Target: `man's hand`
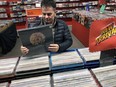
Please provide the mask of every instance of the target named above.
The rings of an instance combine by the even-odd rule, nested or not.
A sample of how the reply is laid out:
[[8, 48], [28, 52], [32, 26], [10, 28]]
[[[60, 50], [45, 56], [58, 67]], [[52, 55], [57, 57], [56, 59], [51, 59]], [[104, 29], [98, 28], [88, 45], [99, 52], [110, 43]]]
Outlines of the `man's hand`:
[[48, 48], [49, 51], [53, 52], [57, 52], [59, 49], [59, 45], [57, 44], [50, 44], [50, 46]]
[[21, 46], [21, 52], [24, 54], [22, 55], [26, 55], [29, 51], [29, 49], [23, 46]]

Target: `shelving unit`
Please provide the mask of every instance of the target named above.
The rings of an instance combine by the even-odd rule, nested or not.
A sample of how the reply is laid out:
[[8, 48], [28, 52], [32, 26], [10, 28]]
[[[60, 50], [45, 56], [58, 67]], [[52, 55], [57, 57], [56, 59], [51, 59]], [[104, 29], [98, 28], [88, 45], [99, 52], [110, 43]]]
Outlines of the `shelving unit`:
[[22, 2], [17, 3], [19, 2], [9, 2], [10, 10], [10, 16], [15, 23], [25, 22], [26, 20], [26, 15], [24, 6], [20, 5], [21, 3]]
[[32, 3], [32, 1], [28, 1], [16, 0], [1, 0], [0, 3], [0, 20], [12, 20], [16, 25], [17, 29], [21, 29], [26, 27], [26, 14], [25, 9], [34, 8], [35, 8], [35, 5], [36, 1], [35, 3], [34, 0], [33, 1]]
[[107, 3], [106, 10], [111, 11], [116, 11], [116, 0], [108, 0]]
[[[41, 3], [39, 2], [42, 0], [38, 0], [38, 2], [35, 1], [37, 0], [30, 0], [32, 1], [26, 0], [28, 1], [20, 0], [1, 0], [0, 3], [1, 3], [0, 6], [0, 20], [12, 20], [16, 23], [17, 29], [21, 29], [26, 27], [26, 16], [25, 9], [28, 8], [28, 9], [30, 8], [34, 8], [36, 7], [36, 3]], [[65, 21], [68, 25], [72, 25], [73, 10], [77, 9], [82, 10], [86, 10], [86, 6], [89, 4], [90, 9], [94, 9], [98, 8], [99, 2], [98, 0], [88, 0], [90, 1], [86, 0], [66, 0], [60, 1], [62, 0], [56, 0], [57, 10], [57, 18], [59, 18]], [[116, 7], [115, 8], [116, 4], [116, 0], [107, 0], [107, 4], [106, 9], [109, 11], [115, 11]]]
[[1, 2], [0, 5], [0, 20], [6, 20], [9, 16], [7, 12], [8, 10], [8, 5], [7, 1], [0, 1]]
[[89, 4], [91, 9], [97, 8], [98, 2], [98, 0], [88, 0], [90, 1], [86, 0], [66, 0], [60, 1], [62, 0], [56, 0], [57, 10], [57, 18], [59, 18], [65, 21], [68, 25], [72, 25], [72, 24], [73, 10], [76, 9], [81, 9], [81, 10], [85, 9], [86, 5]]

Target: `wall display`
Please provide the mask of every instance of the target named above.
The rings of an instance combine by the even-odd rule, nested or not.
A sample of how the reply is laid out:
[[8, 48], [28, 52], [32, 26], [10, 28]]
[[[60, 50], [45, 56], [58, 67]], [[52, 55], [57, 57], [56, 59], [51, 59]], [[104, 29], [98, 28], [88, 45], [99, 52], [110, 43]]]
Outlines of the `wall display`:
[[18, 30], [19, 36], [21, 39], [23, 46], [27, 47], [29, 49], [29, 53], [26, 55], [24, 56], [28, 57], [32, 56], [30, 57], [34, 56], [33, 57], [37, 55], [39, 55], [37, 56], [41, 55], [45, 53], [48, 53], [48, 47], [50, 43], [53, 43], [53, 36], [52, 29], [50, 25], [42, 25], [42, 26], [25, 29], [23, 29], [19, 31]]
[[[40, 4], [41, 0], [2, 0], [1, 2], [0, 0], [1, 5], [0, 3], [0, 9], [2, 9], [2, 12], [0, 12], [0, 20], [4, 20], [9, 19], [13, 20], [17, 25], [17, 27], [16, 25], [17, 29], [21, 29], [27, 27], [26, 23], [27, 19], [27, 16], [25, 14], [25, 9], [28, 9], [37, 8], [36, 5], [37, 4], [41, 5]], [[64, 20], [64, 22], [65, 20], [67, 24], [71, 24], [70, 22], [73, 16], [73, 10], [77, 9], [80, 10], [78, 9], [82, 10], [86, 10], [86, 6], [88, 5], [90, 10], [93, 10], [91, 9], [96, 10], [94, 9], [98, 8], [99, 4], [98, 0], [88, 0], [90, 1], [86, 0], [66, 0], [60, 1], [62, 0], [56, 0], [57, 11], [56, 14], [57, 12], [57, 17]], [[115, 11], [116, 1], [115, 1], [109, 0], [111, 1], [107, 1], [107, 4], [106, 9], [110, 11]], [[4, 12], [3, 10], [4, 8]]]
[[16, 28], [19, 29], [25, 28], [26, 26], [26, 21], [27, 19], [25, 9], [34, 8], [35, 8], [35, 6], [36, 0], [31, 1], [29, 0], [30, 1], [25, 0], [27, 1], [19, 0], [2, 0], [1, 2], [0, 0], [1, 5], [0, 3], [0, 10], [1, 8], [0, 13], [0, 20], [11, 20], [16, 24]]
[[116, 0], [98, 0], [99, 3], [99, 7], [103, 6], [101, 5], [106, 5], [106, 6], [105, 10], [110, 11], [111, 11], [115, 12], [116, 10]]
[[73, 11], [74, 9], [78, 9], [83, 10], [81, 9], [86, 9], [86, 5], [89, 5], [89, 8], [92, 9], [96, 8], [98, 4], [98, 0], [90, 0], [92, 1], [85, 0], [81, 1], [83, 0], [68, 0], [60, 1], [62, 0], [58, 0], [56, 1], [57, 11], [57, 16], [58, 18], [65, 19], [66, 17], [66, 19], [74, 17], [73, 16]]

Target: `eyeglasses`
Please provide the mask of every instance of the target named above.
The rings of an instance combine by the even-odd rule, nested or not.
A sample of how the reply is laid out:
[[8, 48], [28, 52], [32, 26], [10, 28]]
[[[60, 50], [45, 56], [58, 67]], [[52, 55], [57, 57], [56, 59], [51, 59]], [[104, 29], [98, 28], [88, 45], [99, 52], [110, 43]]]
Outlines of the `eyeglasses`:
[[44, 17], [45, 15], [50, 16], [53, 14], [51, 13], [43, 13]]

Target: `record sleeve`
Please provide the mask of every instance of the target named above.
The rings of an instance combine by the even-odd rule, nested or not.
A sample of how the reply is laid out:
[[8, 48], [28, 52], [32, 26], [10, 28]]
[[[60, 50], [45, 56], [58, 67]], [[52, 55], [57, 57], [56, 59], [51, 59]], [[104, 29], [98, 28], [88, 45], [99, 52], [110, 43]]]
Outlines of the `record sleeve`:
[[60, 68], [67, 66], [67, 69], [69, 64], [69, 68], [71, 65], [77, 65], [78, 66], [84, 63], [83, 62], [82, 60], [78, 54], [76, 50], [68, 50], [65, 52], [53, 54], [51, 54], [52, 67], [62, 67]]
[[50, 76], [48, 75], [44, 76], [42, 76], [30, 78], [22, 79], [17, 80], [13, 80], [10, 85], [10, 87], [51, 87], [50, 82]]
[[53, 43], [53, 35], [51, 25], [41, 25], [43, 26], [34, 27], [26, 29], [22, 29], [18, 31], [20, 37], [22, 42], [23, 46], [28, 48], [29, 49], [29, 53], [23, 56], [28, 57], [32, 57], [36, 55], [47, 54], [48, 52], [48, 47], [50, 43]]
[[0, 59], [0, 78], [4, 78], [11, 77], [15, 75], [15, 71], [18, 60], [18, 56], [17, 58], [10, 58], [4, 59]]
[[89, 48], [81, 48], [83, 49], [78, 49], [78, 50], [81, 55], [85, 60], [86, 61], [90, 61], [99, 60], [100, 58], [100, 52], [89, 52]]
[[93, 69], [92, 70], [96, 77], [97, 80], [98, 78], [98, 80], [102, 86], [103, 87], [115, 87], [116, 85], [116, 72], [115, 74], [116, 70], [116, 65], [109, 65], [111, 66], [107, 66]]
[[49, 69], [49, 61], [48, 56], [43, 56], [41, 57], [35, 58], [21, 57], [21, 58], [17, 67], [16, 72], [19, 72], [24, 71], [22, 72], [26, 71], [30, 71], [40, 69]]
[[82, 70], [78, 70], [65, 72], [53, 74], [54, 82], [54, 87], [62, 87], [60, 86], [65, 87], [98, 87], [92, 76], [89, 71], [90, 70], [84, 69]]

